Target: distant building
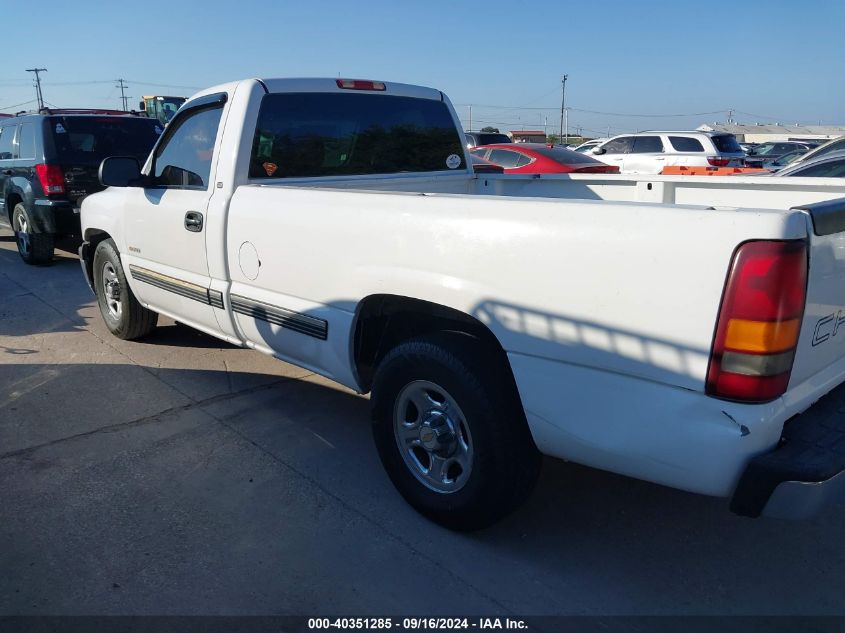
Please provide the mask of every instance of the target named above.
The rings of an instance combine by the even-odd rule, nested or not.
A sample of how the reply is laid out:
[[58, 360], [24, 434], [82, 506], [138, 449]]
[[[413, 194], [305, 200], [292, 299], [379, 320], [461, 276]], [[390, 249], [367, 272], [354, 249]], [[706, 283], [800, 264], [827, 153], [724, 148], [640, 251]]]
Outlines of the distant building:
[[767, 124], [758, 125], [713, 123], [699, 126], [696, 130], [703, 131], [726, 132], [735, 135], [740, 142], [755, 142], [801, 140], [826, 140], [845, 135], [845, 126], [815, 126], [793, 125]]
[[546, 135], [544, 131], [540, 130], [515, 130], [507, 133], [511, 138], [514, 143], [526, 142], [537, 143], [546, 143]]

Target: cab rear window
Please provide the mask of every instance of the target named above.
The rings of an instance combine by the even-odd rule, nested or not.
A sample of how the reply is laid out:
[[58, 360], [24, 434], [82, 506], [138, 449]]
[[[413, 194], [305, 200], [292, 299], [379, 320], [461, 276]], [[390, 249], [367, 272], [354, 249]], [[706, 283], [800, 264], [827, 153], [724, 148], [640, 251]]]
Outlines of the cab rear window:
[[428, 172], [466, 169], [462, 138], [455, 126], [448, 108], [442, 101], [379, 94], [315, 93], [281, 93], [267, 95], [263, 98], [253, 143], [249, 172], [251, 178], [280, 178], [384, 174], [404, 172]]

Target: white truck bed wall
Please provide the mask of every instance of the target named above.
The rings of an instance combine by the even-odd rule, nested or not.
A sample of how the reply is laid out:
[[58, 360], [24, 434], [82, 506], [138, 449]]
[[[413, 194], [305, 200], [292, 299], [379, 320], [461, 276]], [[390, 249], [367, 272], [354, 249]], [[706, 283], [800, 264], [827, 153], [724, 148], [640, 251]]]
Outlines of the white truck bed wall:
[[[727, 268], [735, 246], [746, 239], [806, 237], [807, 219], [805, 212], [714, 210], [627, 203], [571, 202], [441, 194], [428, 195], [284, 187], [245, 186], [237, 189], [228, 211], [228, 262], [233, 292], [328, 320], [332, 351], [315, 344], [313, 351], [324, 356], [302, 359], [308, 364], [323, 368], [338, 381], [349, 385], [348, 346], [352, 316], [359, 301], [373, 293], [407, 296], [449, 306], [478, 318], [495, 333], [505, 350], [628, 374], [701, 391]], [[245, 277], [238, 259], [240, 246], [250, 241], [262, 265], [256, 279]], [[267, 336], [291, 336], [282, 330]]]
[[485, 175], [477, 179], [477, 193], [487, 195], [663, 203], [756, 208], [788, 209], [796, 206], [845, 197], [845, 182], [840, 178], [813, 178], [752, 176], [646, 176], [584, 174], [580, 175], [547, 175], [533, 176], [511, 175]]

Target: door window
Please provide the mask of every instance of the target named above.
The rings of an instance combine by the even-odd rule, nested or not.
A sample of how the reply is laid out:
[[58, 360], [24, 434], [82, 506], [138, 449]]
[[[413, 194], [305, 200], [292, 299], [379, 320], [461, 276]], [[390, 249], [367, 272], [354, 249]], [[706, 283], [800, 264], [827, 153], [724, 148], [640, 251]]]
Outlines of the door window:
[[504, 168], [514, 168], [522, 164], [528, 164], [519, 162], [523, 155], [514, 151], [499, 149], [492, 149], [487, 160]]
[[13, 142], [17, 126], [8, 126], [0, 129], [0, 160], [8, 160], [14, 158], [14, 153]]
[[701, 142], [695, 138], [689, 137], [669, 136], [669, 141], [674, 149], [679, 152], [704, 152], [704, 148]]
[[34, 128], [31, 123], [22, 123], [19, 129], [18, 138], [18, 148], [17, 157], [24, 159], [31, 159], [35, 158], [35, 139]]
[[157, 185], [174, 188], [204, 189], [208, 187], [213, 152], [223, 109], [221, 105], [186, 112], [184, 116], [172, 121], [161, 144], [156, 150], [154, 158], [153, 173]]
[[656, 136], [639, 136], [634, 138], [633, 148], [630, 153], [663, 153], [664, 149], [660, 137]]
[[633, 144], [633, 137], [618, 137], [620, 138], [613, 139], [609, 141], [602, 146], [606, 151], [607, 154], [622, 154], [627, 153], [630, 151]]

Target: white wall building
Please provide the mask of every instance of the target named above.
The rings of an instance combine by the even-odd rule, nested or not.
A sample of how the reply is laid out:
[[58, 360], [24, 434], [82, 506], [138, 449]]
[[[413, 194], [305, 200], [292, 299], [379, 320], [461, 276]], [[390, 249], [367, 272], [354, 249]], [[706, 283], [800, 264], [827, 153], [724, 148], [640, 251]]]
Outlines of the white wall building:
[[699, 126], [696, 130], [723, 132], [734, 134], [740, 142], [755, 142], [801, 140], [827, 140], [845, 135], [845, 126], [815, 126], [768, 124], [758, 125], [713, 123]]

